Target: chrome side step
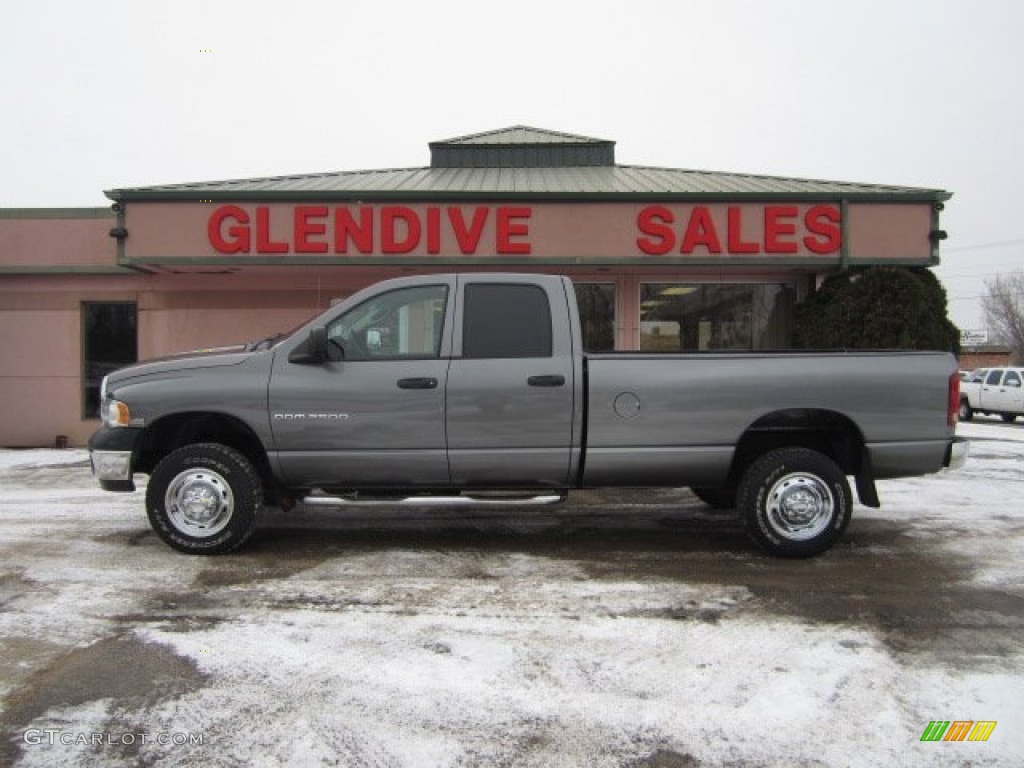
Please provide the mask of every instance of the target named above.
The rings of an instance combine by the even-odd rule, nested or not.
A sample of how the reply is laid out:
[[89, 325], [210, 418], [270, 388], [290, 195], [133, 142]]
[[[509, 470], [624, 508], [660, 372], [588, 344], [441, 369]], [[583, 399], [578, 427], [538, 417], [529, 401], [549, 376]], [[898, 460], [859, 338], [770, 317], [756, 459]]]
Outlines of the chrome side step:
[[432, 496], [382, 497], [369, 495], [335, 496], [316, 491], [302, 499], [300, 503], [312, 507], [478, 507], [526, 507], [548, 506], [564, 502], [568, 495], [563, 493], [535, 494], [509, 493], [485, 493], [448, 496]]

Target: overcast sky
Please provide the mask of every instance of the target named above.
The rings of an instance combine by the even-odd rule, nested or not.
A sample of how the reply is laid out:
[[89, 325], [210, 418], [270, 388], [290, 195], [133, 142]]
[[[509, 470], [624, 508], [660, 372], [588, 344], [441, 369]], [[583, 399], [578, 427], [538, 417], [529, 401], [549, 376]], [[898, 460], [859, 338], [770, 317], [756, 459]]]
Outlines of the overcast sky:
[[110, 204], [101, 191], [126, 186], [316, 172], [429, 165], [427, 142], [520, 124], [615, 140], [619, 163], [941, 188], [955, 193], [943, 214], [942, 268], [954, 321], [964, 328], [982, 328], [979, 297], [994, 274], [1024, 269], [1024, 3], [1019, 0], [703, 0], [575, 0], [457, 1], [177, 0], [163, 3], [134, 0], [5, 0], [0, 15], [0, 207], [100, 206]]

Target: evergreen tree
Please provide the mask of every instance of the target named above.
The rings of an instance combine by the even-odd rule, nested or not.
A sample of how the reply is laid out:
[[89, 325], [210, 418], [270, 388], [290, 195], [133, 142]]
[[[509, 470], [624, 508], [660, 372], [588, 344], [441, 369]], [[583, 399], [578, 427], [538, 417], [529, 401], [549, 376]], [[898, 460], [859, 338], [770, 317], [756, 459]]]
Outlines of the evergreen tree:
[[848, 271], [828, 278], [819, 291], [797, 306], [795, 311], [794, 346], [798, 348], [900, 349], [940, 350], [959, 354], [959, 331], [949, 318], [945, 291], [933, 273], [925, 268], [873, 267]]

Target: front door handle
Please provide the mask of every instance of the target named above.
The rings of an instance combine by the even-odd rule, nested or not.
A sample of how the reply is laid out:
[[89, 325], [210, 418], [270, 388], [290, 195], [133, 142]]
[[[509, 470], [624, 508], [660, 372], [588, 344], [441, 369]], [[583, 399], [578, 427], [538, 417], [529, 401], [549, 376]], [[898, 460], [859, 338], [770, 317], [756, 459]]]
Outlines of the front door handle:
[[438, 386], [438, 379], [429, 377], [423, 377], [421, 378], [407, 378], [398, 380], [397, 384], [399, 389], [436, 389]]
[[532, 376], [528, 378], [528, 385], [534, 387], [559, 387], [564, 386], [566, 381], [565, 376], [561, 375], [540, 375], [536, 376]]

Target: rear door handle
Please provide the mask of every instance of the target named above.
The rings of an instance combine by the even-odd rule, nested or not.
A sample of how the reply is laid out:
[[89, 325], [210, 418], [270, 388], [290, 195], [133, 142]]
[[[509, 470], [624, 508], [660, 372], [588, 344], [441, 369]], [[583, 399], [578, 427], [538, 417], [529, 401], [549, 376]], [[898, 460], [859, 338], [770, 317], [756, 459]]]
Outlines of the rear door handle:
[[438, 385], [438, 381], [436, 378], [424, 377], [422, 378], [407, 378], [398, 380], [397, 384], [399, 389], [435, 389]]
[[539, 375], [537, 376], [532, 376], [528, 378], [528, 385], [534, 387], [560, 387], [565, 385], [565, 376], [561, 375]]

